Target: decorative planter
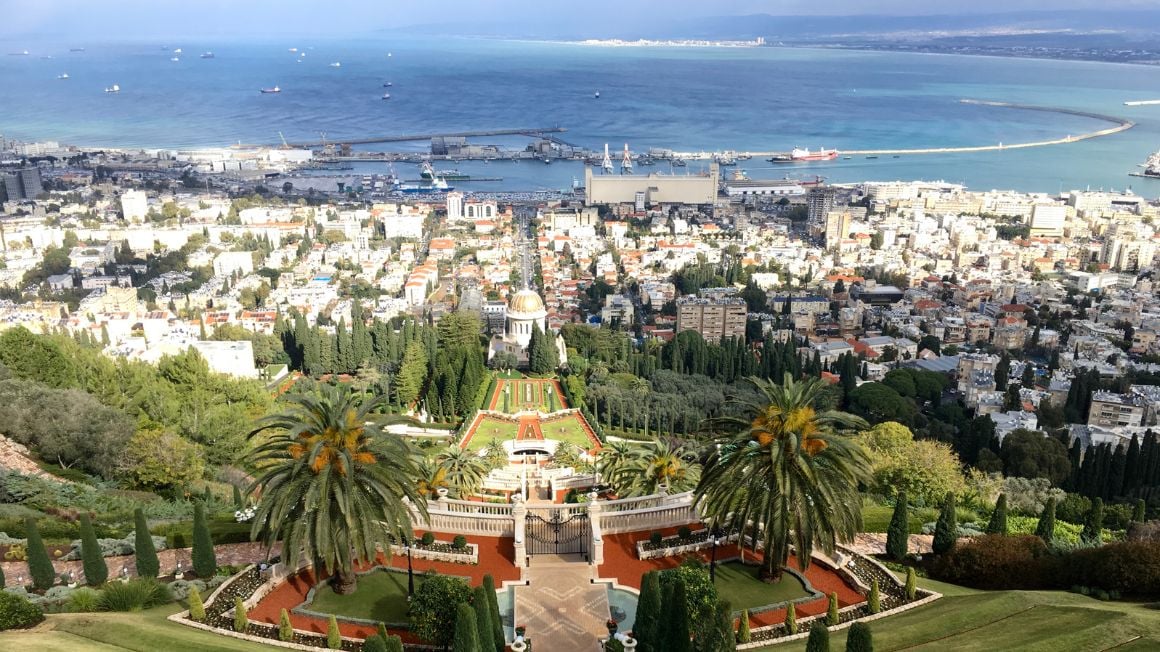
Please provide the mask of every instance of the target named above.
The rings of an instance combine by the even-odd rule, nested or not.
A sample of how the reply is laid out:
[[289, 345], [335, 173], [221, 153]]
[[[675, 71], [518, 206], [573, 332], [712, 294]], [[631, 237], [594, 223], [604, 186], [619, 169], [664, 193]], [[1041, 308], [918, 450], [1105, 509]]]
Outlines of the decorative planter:
[[520, 640], [516, 640], [510, 645], [512, 652], [523, 652], [527, 649], [527, 645], [524, 641]]
[[623, 646], [626, 651], [631, 651], [636, 649], [637, 645], [636, 639], [630, 636], [626, 636], [622, 641]]

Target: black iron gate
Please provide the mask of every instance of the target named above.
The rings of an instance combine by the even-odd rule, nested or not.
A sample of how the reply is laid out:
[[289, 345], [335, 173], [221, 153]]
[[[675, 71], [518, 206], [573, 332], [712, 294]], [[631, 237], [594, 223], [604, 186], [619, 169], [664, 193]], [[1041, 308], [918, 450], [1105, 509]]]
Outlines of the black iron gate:
[[526, 524], [529, 555], [544, 554], [583, 554], [587, 558], [591, 536], [590, 524], [586, 513], [577, 513], [566, 516], [562, 510], [554, 510], [549, 520], [534, 514], [529, 514], [526, 519]]

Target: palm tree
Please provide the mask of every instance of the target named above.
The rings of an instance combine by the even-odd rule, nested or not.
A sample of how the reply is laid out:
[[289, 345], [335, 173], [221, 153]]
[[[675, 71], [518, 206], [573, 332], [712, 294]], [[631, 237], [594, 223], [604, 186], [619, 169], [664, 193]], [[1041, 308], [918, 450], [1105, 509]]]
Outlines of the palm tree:
[[487, 463], [478, 454], [461, 448], [456, 445], [452, 445], [439, 454], [436, 458], [439, 467], [446, 471], [446, 478], [449, 486], [460, 498], [475, 493], [488, 473]]
[[638, 496], [656, 493], [663, 486], [670, 492], [680, 492], [694, 489], [700, 477], [700, 468], [688, 450], [670, 441], [660, 441], [638, 447], [632, 454], [629, 460], [608, 477], [619, 494], [625, 496]]
[[716, 421], [735, 433], [717, 438], [715, 452], [711, 454], [695, 496], [697, 508], [708, 522], [728, 530], [743, 531], [752, 523], [764, 547], [764, 561], [758, 574], [768, 581], [778, 581], [789, 556], [791, 543], [795, 547], [799, 566], [807, 569], [814, 545], [831, 555], [837, 540], [850, 541], [862, 525], [858, 484], [869, 479], [868, 462], [857, 442], [837, 431], [868, 427], [861, 418], [836, 410], [815, 411], [825, 385], [819, 378], [797, 382], [787, 373], [781, 386], [754, 377], [747, 379], [759, 389], [761, 402], [743, 402], [745, 417], [722, 417]]
[[317, 577], [323, 571], [335, 575], [335, 591], [343, 595], [356, 589], [355, 565], [376, 558], [378, 545], [412, 536], [412, 508], [426, 520], [426, 502], [414, 483], [416, 472], [411, 449], [405, 441], [368, 422], [368, 413], [377, 406], [379, 399], [362, 401], [345, 386], [323, 388], [316, 392], [288, 396], [289, 410], [259, 420], [250, 438], [265, 434], [265, 440], [251, 453], [251, 461], [262, 472], [247, 491], [261, 493], [252, 528], [252, 537], [270, 546], [280, 538], [285, 561], [293, 566], [301, 559], [311, 559]]
[[426, 499], [434, 499], [438, 497], [440, 488], [450, 490], [450, 484], [447, 478], [448, 472], [446, 468], [428, 459], [420, 459], [417, 463], [416, 488], [419, 494]]
[[604, 480], [610, 482], [636, 455], [636, 446], [624, 440], [614, 440], [609, 442], [602, 447], [597, 456], [596, 463], [597, 472], [602, 476]]

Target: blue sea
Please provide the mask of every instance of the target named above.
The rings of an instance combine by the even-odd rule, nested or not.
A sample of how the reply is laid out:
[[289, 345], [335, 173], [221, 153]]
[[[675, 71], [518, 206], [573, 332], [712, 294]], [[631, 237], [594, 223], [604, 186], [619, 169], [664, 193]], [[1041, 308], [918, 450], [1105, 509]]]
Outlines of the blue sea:
[[[14, 44], [30, 56], [0, 56], [0, 130], [6, 137], [87, 145], [184, 147], [279, 142], [279, 132], [291, 141], [337, 140], [375, 135], [558, 126], [568, 129], [561, 138], [593, 149], [630, 147], [639, 153], [653, 147], [679, 150], [787, 150], [793, 147], [859, 149], [974, 146], [1051, 139], [1100, 129], [1107, 125], [1084, 117], [961, 104], [959, 99], [970, 98], [1062, 107], [1131, 118], [1139, 126], [1118, 135], [1073, 144], [1025, 150], [855, 159], [780, 167], [755, 159], [742, 163], [751, 178], [821, 175], [833, 182], [908, 179], [942, 179], [975, 187], [1051, 192], [1080, 188], [1132, 189], [1148, 197], [1160, 195], [1160, 181], [1127, 177], [1150, 152], [1160, 148], [1160, 106], [1124, 107], [1125, 100], [1160, 99], [1160, 67], [1018, 59], [783, 48], [614, 48], [558, 43], [449, 38], [388, 38], [370, 40], [246, 42]], [[502, 182], [464, 184], [467, 190], [524, 190], [562, 188], [584, 174], [580, 163], [519, 163], [459, 163], [461, 172], [504, 178]], [[526, 138], [485, 139], [516, 147]], [[262, 96], [258, 88], [278, 85], [282, 93]], [[389, 145], [422, 151], [427, 142]], [[384, 165], [366, 164], [358, 172], [385, 171]], [[116, 95], [102, 92], [114, 83], [123, 89]]]

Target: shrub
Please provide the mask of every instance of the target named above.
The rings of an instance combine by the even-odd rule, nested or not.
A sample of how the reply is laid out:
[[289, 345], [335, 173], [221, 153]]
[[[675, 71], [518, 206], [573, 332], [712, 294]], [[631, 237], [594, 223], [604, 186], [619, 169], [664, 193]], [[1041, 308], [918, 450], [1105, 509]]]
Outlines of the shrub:
[[650, 650], [657, 649], [663, 637], [663, 617], [662, 592], [660, 582], [660, 576], [658, 571], [649, 571], [642, 576], [641, 585], [634, 628], [634, 632], [639, 640]]
[[233, 493], [233, 500], [234, 506], [236, 510], [240, 510], [245, 507], [240, 488], [236, 485], [232, 485]]
[[1001, 535], [985, 535], [960, 544], [937, 560], [931, 566], [932, 575], [938, 579], [975, 588], [998, 590], [1048, 588], [1053, 582], [1051, 570], [1054, 564], [1047, 547], [1040, 538], [1032, 536], [1005, 537]]
[[678, 529], [677, 534], [678, 538], [683, 541], [688, 540], [691, 536], [691, 529], [687, 526], [682, 526]]
[[[479, 652], [478, 630], [474, 611], [468, 603], [459, 603], [455, 620], [453, 651]], [[332, 649], [337, 649], [338, 645], [331, 645]]]
[[294, 632], [287, 609], [283, 608], [280, 613], [280, 619], [278, 629], [278, 639], [283, 642], [292, 642], [294, 637]]
[[387, 646], [387, 652], [404, 652], [404, 649], [402, 639], [396, 635], [391, 635], [385, 639]]
[[466, 537], [462, 535], [456, 535], [452, 542], [452, 547], [456, 549], [462, 549], [466, 547], [467, 543]]
[[827, 626], [816, 620], [811, 626], [806, 645], [806, 652], [829, 652], [830, 648], [829, 635]]
[[878, 579], [873, 579], [868, 599], [868, 607], [871, 614], [878, 614], [881, 610], [880, 591]]
[[91, 588], [81, 587], [71, 592], [69, 599], [69, 611], [84, 613], [97, 611], [100, 606], [101, 593]]
[[0, 590], [0, 631], [12, 629], [25, 628], [36, 625], [44, 620], [43, 612], [40, 607], [32, 603], [24, 596]]
[[1066, 567], [1072, 575], [1071, 583], [1117, 592], [1124, 595], [1160, 595], [1160, 547], [1151, 542], [1127, 541], [1112, 543], [1096, 548], [1077, 549], [1068, 556]]
[[81, 519], [81, 551], [83, 563], [83, 567], [86, 583], [92, 586], [98, 586], [105, 583], [108, 578], [108, 569], [90, 519], [87, 514], [82, 514]]
[[658, 531], [652, 531], [649, 536], [649, 543], [655, 547], [659, 547], [663, 539], [662, 534]]
[[169, 595], [167, 587], [153, 579], [137, 579], [126, 582], [111, 582], [102, 590], [99, 605], [101, 611], [136, 612], [146, 608], [165, 603], [169, 601]]
[[373, 634], [364, 641], [362, 648], [362, 652], [388, 652], [387, 644], [384, 638], [377, 634]]
[[333, 614], [329, 616], [327, 636], [327, 647], [330, 649], [341, 649], [342, 645], [342, 638], [336, 618]]
[[1116, 504], [1104, 505], [1103, 521], [1102, 523], [1103, 527], [1112, 530], [1125, 530], [1132, 521], [1133, 506], [1125, 503]]
[[1056, 515], [1056, 507], [1054, 499], [1049, 499], [1045, 505], [1039, 519], [1035, 533], [1045, 544], [1049, 545], [1053, 542], [1054, 538]]
[[787, 605], [785, 620], [785, 627], [787, 632], [792, 635], [798, 633], [799, 629], [796, 619], [796, 606], [792, 602]]
[[951, 550], [955, 545], [957, 524], [955, 505], [955, 498], [953, 493], [948, 493], [942, 506], [935, 530], [932, 549], [936, 555], [942, 555]]
[[135, 562], [137, 576], [145, 578], [157, 578], [160, 569], [154, 541], [149, 530], [143, 508], [137, 508], [134, 512], [135, 529], [134, 534]]
[[204, 506], [200, 503], [195, 503], [194, 511], [192, 557], [193, 570], [199, 577], [206, 578], [213, 576], [217, 567], [214, 546], [206, 521]]
[[246, 632], [249, 622], [244, 603], [241, 597], [239, 596], [234, 598], [234, 616], [233, 629], [237, 632]]
[[44, 591], [52, 587], [56, 578], [56, 573], [42, 540], [35, 520], [29, 517], [26, 521], [27, 544], [26, 551], [29, 570], [33, 585], [36, 589]]
[[751, 641], [751, 632], [749, 618], [749, 609], [744, 609], [741, 613], [739, 620], [736, 636], [736, 643], [747, 643]]
[[1084, 521], [1084, 529], [1081, 535], [1083, 541], [1091, 543], [1100, 543], [1104, 517], [1104, 508], [1102, 499], [1097, 497], [1092, 501], [1092, 505]]
[[901, 491], [897, 497], [893, 514], [887, 532], [886, 552], [889, 557], [897, 561], [904, 560], [908, 552], [908, 538], [909, 534], [908, 515], [908, 506], [907, 495], [905, 491]]
[[907, 567], [907, 572], [905, 584], [905, 595], [908, 600], [914, 600], [917, 594], [916, 575], [913, 567]]
[[869, 625], [863, 622], [855, 622], [850, 628], [848, 633], [846, 647], [846, 652], [873, 652], [873, 646], [871, 630]]
[[827, 625], [832, 626], [838, 625], [840, 621], [838, 597], [836, 592], [832, 592], [829, 597], [826, 620]]
[[993, 512], [986, 528], [986, 534], [993, 534], [1004, 535], [1008, 534], [1007, 511], [1007, 499], [1005, 494], [1000, 494]]
[[171, 596], [174, 600], [186, 600], [189, 596], [192, 590], [196, 588], [199, 592], [207, 590], [207, 586], [206, 582], [197, 579], [190, 581], [179, 579], [169, 584], [169, 589]]
[[1146, 520], [1146, 502], [1142, 499], [1137, 499], [1134, 505], [1133, 512], [1131, 520], [1134, 522], [1141, 523]]
[[1086, 514], [1090, 511], [1092, 504], [1090, 499], [1082, 495], [1069, 493], [1061, 501], [1057, 501], [1056, 512], [1056, 517], [1060, 520], [1075, 524], [1084, 524]]
[[195, 585], [190, 587], [188, 595], [189, 613], [190, 618], [195, 621], [200, 622], [204, 621], [206, 616], [203, 602], [198, 588]]
[[420, 540], [423, 545], [428, 546], [433, 544], [435, 540], [435, 535], [431, 532], [426, 532], [421, 536]]

